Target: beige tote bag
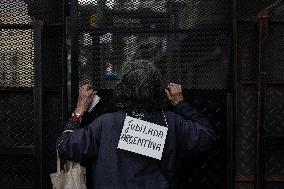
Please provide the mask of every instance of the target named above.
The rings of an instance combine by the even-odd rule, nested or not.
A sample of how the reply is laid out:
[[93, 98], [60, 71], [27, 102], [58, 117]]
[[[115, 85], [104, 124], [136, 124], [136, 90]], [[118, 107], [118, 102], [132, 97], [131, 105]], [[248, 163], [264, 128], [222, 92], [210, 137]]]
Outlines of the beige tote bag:
[[50, 174], [51, 181], [52, 183], [53, 189], [87, 189], [86, 184], [86, 169], [83, 167], [79, 165], [81, 164], [77, 162], [67, 161], [64, 166], [64, 170], [60, 170], [60, 159], [57, 153], [57, 172], [55, 173]]

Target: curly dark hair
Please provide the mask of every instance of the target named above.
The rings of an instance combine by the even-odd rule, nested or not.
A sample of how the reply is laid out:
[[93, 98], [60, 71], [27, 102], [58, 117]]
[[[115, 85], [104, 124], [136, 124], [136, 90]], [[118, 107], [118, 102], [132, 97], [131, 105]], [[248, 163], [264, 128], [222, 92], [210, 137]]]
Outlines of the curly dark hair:
[[146, 60], [134, 60], [136, 61], [126, 62], [122, 65], [121, 72], [121, 76], [120, 80], [114, 88], [114, 101], [115, 105], [118, 109], [122, 109], [128, 111], [141, 111], [145, 112], [154, 111], [159, 111], [165, 109], [166, 105], [166, 100], [164, 90], [161, 83], [161, 75], [158, 69], [154, 66], [153, 62]]

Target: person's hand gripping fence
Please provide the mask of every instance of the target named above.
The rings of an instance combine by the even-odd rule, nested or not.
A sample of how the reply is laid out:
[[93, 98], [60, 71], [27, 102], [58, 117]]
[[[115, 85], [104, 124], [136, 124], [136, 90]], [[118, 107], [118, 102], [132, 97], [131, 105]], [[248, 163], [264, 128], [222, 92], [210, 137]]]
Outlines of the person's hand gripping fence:
[[174, 106], [180, 102], [181, 101], [183, 101], [183, 99], [182, 89], [181, 85], [180, 85], [173, 83], [169, 83], [166, 89], [165, 90], [168, 100], [170, 101], [173, 106]]
[[94, 91], [91, 85], [87, 84], [82, 86], [79, 88], [79, 94], [78, 98], [77, 107], [75, 111], [78, 114], [83, 115], [88, 109], [90, 105], [91, 104], [94, 97], [96, 95], [97, 91]]

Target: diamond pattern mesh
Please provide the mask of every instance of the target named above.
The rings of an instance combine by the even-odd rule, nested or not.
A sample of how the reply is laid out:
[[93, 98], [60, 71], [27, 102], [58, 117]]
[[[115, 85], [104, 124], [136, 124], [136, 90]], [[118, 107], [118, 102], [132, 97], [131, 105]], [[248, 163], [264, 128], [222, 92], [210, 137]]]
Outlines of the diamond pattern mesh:
[[62, 132], [62, 125], [61, 123], [62, 121], [60, 116], [54, 116], [56, 115], [60, 115], [62, 111], [61, 104], [62, 103], [59, 94], [53, 95], [55, 94], [47, 94], [44, 96], [43, 107], [46, 107], [43, 112], [43, 145], [44, 143], [43, 150], [43, 154], [44, 160], [43, 165], [44, 169], [43, 180], [44, 186], [47, 188], [51, 188], [51, 184], [49, 174], [55, 172], [56, 172], [56, 152], [55, 143], [57, 139], [58, 139]]
[[265, 131], [266, 135], [275, 136], [284, 136], [284, 118], [283, 120], [284, 114], [284, 88], [278, 87], [272, 87], [272, 86], [267, 89], [266, 104], [266, 110], [265, 121], [266, 119], [265, 126]]
[[27, 2], [28, 6], [29, 15], [35, 20], [39, 20], [43, 21], [46, 25], [57, 24], [63, 21], [63, 2], [65, 1], [51, 0], [23, 0]]
[[1, 30], [1, 34], [0, 38], [2, 47], [0, 53], [0, 71], [1, 75], [0, 82], [0, 86], [5, 87], [29, 87], [33, 86], [33, 62], [34, 56], [33, 52], [34, 48], [33, 43], [33, 32], [30, 30], [5, 30]]
[[33, 169], [34, 165], [33, 160], [32, 158], [22, 157], [10, 157], [8, 158], [4, 157], [0, 157], [0, 188], [23, 188], [27, 187], [28, 188], [32, 186], [33, 182]]
[[257, 20], [257, 17], [260, 12], [261, 11], [270, 5], [274, 2], [276, 1], [274, 0], [261, 0], [255, 1], [239, 0], [239, 18], [240, 20], [255, 21]]
[[284, 31], [284, 27], [282, 24], [272, 23], [271, 22], [269, 29], [268, 50], [268, 58], [267, 65], [264, 65], [268, 75], [267, 76], [269, 81], [284, 81], [284, 63], [283, 65], [284, 57], [284, 53], [283, 55], [284, 49], [284, 34], [283, 29]]
[[[279, 15], [283, 9], [284, 5], [283, 4], [277, 4], [277, 7], [272, 9], [270, 12], [274, 13], [269, 26], [269, 33], [267, 51], [267, 56], [268, 58], [267, 65], [264, 65], [264, 69], [267, 73], [267, 77], [268, 81], [284, 81], [284, 67], [282, 63], [284, 58], [282, 53], [284, 49], [284, 37], [283, 32], [278, 32], [283, 30], [283, 25], [276, 22], [282, 19], [283, 15]], [[239, 44], [241, 71], [241, 77], [242, 81], [255, 81], [257, 77], [257, 65], [258, 41], [258, 37], [257, 24], [253, 22], [241, 22], [245, 20], [241, 20], [239, 24], [241, 26], [238, 28], [239, 36]], [[255, 8], [251, 10], [254, 14], [254, 11], [259, 11], [266, 7], [265, 6], [269, 5], [273, 5], [273, 2], [269, 1], [262, 4], [256, 3]], [[244, 12], [247, 7], [245, 7], [246, 4], [250, 4], [252, 2], [247, 1], [241, 2], [241, 6], [240, 10]], [[240, 19], [244, 19], [242, 16]], [[262, 7], [262, 9], [257, 8]]]
[[[239, 25], [238, 29], [239, 39], [239, 55], [240, 59], [239, 68], [241, 81], [246, 82], [257, 81], [258, 63], [258, 46], [259, 44], [257, 22], [257, 15], [266, 8], [270, 8], [269, 15], [270, 15], [268, 37], [267, 55], [267, 62], [262, 66], [267, 75], [267, 82], [265, 109], [265, 122], [264, 135], [268, 137], [284, 135], [283, 118], [283, 109], [282, 105], [283, 85], [271, 85], [271, 82], [280, 83], [284, 82], [283, 57], [283, 49], [284, 45], [283, 40], [283, 22], [283, 1], [275, 1], [261, 0], [256, 2], [241, 0], [239, 2]], [[255, 146], [256, 106], [257, 99], [256, 92], [256, 86], [242, 86], [240, 93], [239, 125], [236, 129], [236, 160], [237, 176], [247, 176], [254, 175], [255, 159]], [[283, 176], [284, 172], [283, 167], [284, 162], [282, 157], [283, 149], [281, 145], [268, 146], [264, 149], [265, 169], [266, 176]], [[266, 182], [265, 188], [283, 188], [283, 182]], [[253, 188], [253, 184], [238, 183], [237, 188]]]
[[4, 147], [14, 147], [29, 146], [33, 146], [34, 144], [33, 134], [34, 130], [33, 113], [33, 98], [32, 94], [19, 93], [17, 94], [10, 92], [1, 92], [0, 97], [0, 123], [1, 121], [0, 128], [0, 146]]
[[177, 178], [179, 187], [184, 189], [188, 188], [197, 189], [204, 188], [217, 189], [226, 188], [224, 180], [226, 180], [226, 164], [224, 163], [226, 160], [226, 143], [226, 95], [218, 95], [218, 100], [215, 100], [217, 96], [213, 95], [210, 97], [205, 95], [201, 95], [191, 94], [189, 101], [203, 113], [207, 116], [212, 124], [216, 131], [217, 137], [217, 147], [211, 151], [205, 154], [203, 154], [197, 159], [193, 160], [185, 159], [182, 164], [181, 169], [178, 174]]
[[[265, 125], [265, 136], [284, 136], [284, 107], [283, 109], [284, 101], [283, 103], [284, 88], [282, 87], [271, 86], [267, 90], [266, 108]], [[278, 145], [274, 147], [269, 147], [267, 150], [265, 158], [266, 158], [266, 174], [269, 175], [284, 175], [284, 166], [283, 168], [284, 163], [283, 154], [284, 148]]]
[[239, 54], [240, 60], [240, 76], [242, 81], [256, 81], [257, 75], [257, 25], [253, 23], [240, 23], [240, 27], [238, 28], [239, 38], [239, 48], [240, 56]]
[[274, 22], [283, 22], [284, 20], [284, 2], [282, 1], [277, 1], [273, 4], [273, 8], [270, 11], [271, 17], [271, 21]]
[[3, 24], [29, 24], [31, 21], [36, 20], [41, 20], [45, 22], [47, 24], [53, 24], [57, 23], [62, 22], [62, 19], [63, 1], [53, 0], [1, 0], [0, 9], [0, 23]]
[[[51, 188], [50, 184], [49, 174], [55, 171], [56, 161], [55, 142], [60, 132], [61, 122], [62, 105], [61, 98], [62, 66], [62, 44], [63, 40], [62, 35], [64, 26], [59, 23], [63, 21], [62, 14], [63, 6], [63, 1], [47, 0], [1, 0], [0, 5], [0, 66], [0, 86], [3, 91], [0, 95], [0, 147], [9, 147], [13, 153], [15, 147], [21, 151], [22, 147], [34, 147], [38, 141], [34, 141], [34, 94], [30, 91], [34, 84], [34, 35], [32, 29], [21, 28], [22, 25], [29, 25], [35, 20], [41, 20], [45, 23], [42, 32], [42, 49], [35, 49], [41, 51], [42, 55], [43, 83], [43, 96], [44, 100], [43, 107], [43, 128], [48, 128], [43, 130], [43, 144], [48, 147], [43, 147], [43, 181], [44, 188]], [[17, 156], [7, 156], [1, 155], [1, 171], [0, 188], [32, 187], [38, 176], [34, 174], [34, 161], [32, 157], [26, 157], [22, 153]], [[30, 88], [24, 90], [15, 88]], [[7, 29], [10, 25], [13, 29]], [[57, 24], [51, 27], [51, 24]], [[4, 24], [5, 29], [1, 27]], [[52, 90], [52, 93], [47, 93]], [[56, 120], [53, 116], [56, 115]]]
[[79, 8], [79, 32], [78, 36], [79, 52], [80, 85], [87, 83], [92, 83], [99, 89], [112, 89], [119, 77], [121, 64], [127, 60], [144, 59], [153, 60], [156, 65], [160, 70], [166, 83], [170, 81], [179, 83], [188, 89], [226, 89], [227, 85], [227, 75], [229, 64], [229, 60], [231, 32], [232, 2], [208, 1], [201, 0], [183, 1], [176, 2], [163, 0], [133, 1], [85, 1], [81, 0], [78, 2]]
[[[0, 87], [33, 87], [33, 67], [34, 53], [33, 34], [32, 30], [6, 29], [0, 29], [0, 34]], [[20, 1], [16, 1], [4, 0], [4, 2], [1, 1], [0, 8], [1, 12], [0, 23], [5, 24], [27, 24], [31, 20], [27, 13], [27, 6], [24, 2]]]
[[273, 176], [283, 176], [284, 174], [284, 170], [283, 166], [284, 162], [283, 155], [284, 148], [280, 146], [276, 146], [278, 147], [269, 147], [266, 152], [265, 157], [266, 165], [265, 163], [266, 169], [266, 175]]
[[29, 24], [32, 20], [30, 16], [28, 14], [28, 4], [23, 0], [1, 0], [0, 9], [0, 24]]
[[254, 147], [255, 143], [255, 129], [256, 111], [255, 113], [256, 107], [256, 93], [255, 88], [249, 87], [243, 87], [240, 95], [241, 103], [239, 112], [240, 112], [238, 117], [239, 123], [238, 127], [236, 130], [236, 176], [249, 176], [254, 174], [254, 161], [255, 151]]

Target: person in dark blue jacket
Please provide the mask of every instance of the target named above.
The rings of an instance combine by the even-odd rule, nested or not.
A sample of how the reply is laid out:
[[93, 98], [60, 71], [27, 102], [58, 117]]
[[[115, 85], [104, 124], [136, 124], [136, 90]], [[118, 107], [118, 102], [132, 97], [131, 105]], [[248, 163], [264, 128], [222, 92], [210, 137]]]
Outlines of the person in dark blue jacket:
[[[154, 65], [150, 62], [144, 60], [128, 62], [122, 65], [120, 80], [114, 89], [114, 103], [116, 107], [116, 111], [112, 113], [107, 113], [100, 116], [91, 123], [83, 128], [79, 128], [82, 116], [87, 110], [90, 103], [96, 92], [92, 88], [87, 85], [81, 87], [80, 89], [77, 107], [72, 116], [65, 126], [63, 134], [57, 141], [57, 148], [60, 158], [73, 161], [82, 162], [86, 161], [91, 162], [91, 188], [100, 189], [162, 189], [175, 188], [175, 178], [181, 159], [186, 155], [190, 155], [195, 156], [206, 150], [214, 143], [215, 139], [214, 131], [206, 117], [199, 112], [187, 102], [183, 100], [183, 97], [181, 85], [171, 83], [164, 89], [161, 84], [161, 75]], [[159, 125], [164, 126], [168, 128], [167, 134], [161, 160], [125, 150], [119, 149], [118, 145], [126, 116], [129, 116]], [[165, 111], [165, 96], [169, 100], [173, 107], [173, 111]]]

